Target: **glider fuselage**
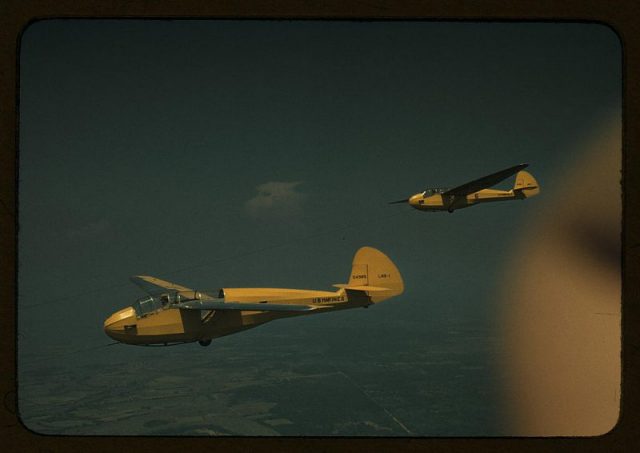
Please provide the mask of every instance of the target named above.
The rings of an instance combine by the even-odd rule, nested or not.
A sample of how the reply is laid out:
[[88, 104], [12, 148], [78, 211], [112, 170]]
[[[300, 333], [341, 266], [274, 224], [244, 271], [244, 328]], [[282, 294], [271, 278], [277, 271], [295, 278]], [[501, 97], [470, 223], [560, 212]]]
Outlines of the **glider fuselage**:
[[[463, 208], [486, 202], [505, 201], [516, 199], [523, 199], [535, 196], [541, 191], [535, 177], [523, 170], [529, 165], [522, 163], [452, 188], [431, 188], [413, 195], [406, 199], [390, 202], [392, 204], [407, 203], [414, 208], [423, 211], [446, 211], [451, 212]], [[515, 180], [513, 188], [509, 190], [490, 189], [492, 187], [515, 173]]]
[[318, 310], [300, 311], [221, 310], [202, 311], [169, 307], [157, 309], [148, 313], [137, 312], [133, 306], [118, 311], [105, 321], [105, 331], [111, 338], [124, 343], [141, 345], [192, 342], [203, 338], [212, 339], [224, 336], [252, 328], [276, 319], [366, 306], [371, 303], [368, 299], [356, 295], [349, 300], [344, 289], [335, 292], [278, 288], [223, 288], [225, 298], [237, 302], [254, 302], [266, 304], [274, 303], [295, 305], [304, 304], [312, 304], [318, 306]]
[[149, 276], [134, 276], [131, 280], [149, 295], [137, 300], [133, 305], [118, 311], [104, 321], [105, 334], [119, 342], [138, 345], [167, 345], [198, 341], [203, 346], [210, 344], [212, 339], [243, 331], [277, 319], [308, 314], [313, 314], [368, 306], [400, 294], [405, 290], [401, 275], [394, 263], [380, 251], [370, 247], [362, 247], [354, 255], [349, 283], [336, 285], [339, 289], [335, 291], [325, 291], [278, 288], [222, 288], [214, 296]]
[[415, 194], [409, 198], [408, 202], [415, 209], [426, 211], [447, 211], [453, 209], [459, 209], [486, 202], [505, 201], [516, 199], [522, 199], [526, 197], [520, 192], [516, 192], [510, 190], [484, 189], [462, 197], [448, 196], [444, 194], [425, 195], [424, 192]]

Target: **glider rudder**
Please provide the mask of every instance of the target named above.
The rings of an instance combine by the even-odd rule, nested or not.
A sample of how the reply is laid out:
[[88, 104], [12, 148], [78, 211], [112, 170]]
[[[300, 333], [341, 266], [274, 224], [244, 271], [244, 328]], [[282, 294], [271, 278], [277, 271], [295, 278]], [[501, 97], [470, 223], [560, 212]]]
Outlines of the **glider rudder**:
[[514, 194], [519, 198], [526, 198], [534, 196], [540, 193], [540, 189], [538, 183], [532, 175], [526, 171], [521, 171], [516, 174], [514, 187], [513, 190]]
[[350, 289], [364, 291], [371, 297], [371, 301], [375, 303], [383, 300], [403, 293], [404, 289], [404, 285], [402, 277], [398, 269], [392, 261], [383, 252], [371, 247], [362, 247], [354, 255], [350, 277], [347, 285], [340, 285], [346, 289]]

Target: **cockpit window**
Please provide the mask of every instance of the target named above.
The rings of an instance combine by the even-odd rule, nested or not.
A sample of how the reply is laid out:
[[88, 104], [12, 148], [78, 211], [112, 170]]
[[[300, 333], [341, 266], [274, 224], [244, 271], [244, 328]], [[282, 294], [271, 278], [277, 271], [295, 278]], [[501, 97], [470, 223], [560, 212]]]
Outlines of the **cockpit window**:
[[164, 306], [168, 304], [168, 298], [167, 302], [160, 300], [163, 298], [157, 299], [149, 296], [144, 298], [139, 299], [132, 305], [135, 311], [138, 318], [145, 316], [150, 313], [153, 313], [162, 310]]
[[423, 193], [423, 197], [428, 197], [435, 194], [441, 194], [449, 190], [448, 188], [428, 188], [430, 189], [426, 189]]

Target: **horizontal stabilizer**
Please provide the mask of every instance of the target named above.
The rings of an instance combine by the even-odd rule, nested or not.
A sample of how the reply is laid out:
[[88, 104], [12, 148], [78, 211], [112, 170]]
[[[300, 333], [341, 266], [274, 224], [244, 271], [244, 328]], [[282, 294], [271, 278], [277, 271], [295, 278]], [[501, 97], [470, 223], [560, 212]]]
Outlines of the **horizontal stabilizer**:
[[386, 291], [390, 291], [393, 289], [389, 288], [381, 287], [365, 285], [355, 286], [351, 286], [347, 284], [334, 284], [333, 287], [343, 288], [347, 290], [364, 291], [372, 292]]
[[303, 305], [285, 304], [257, 303], [231, 302], [224, 302], [223, 299], [212, 299], [214, 300], [195, 301], [191, 301], [175, 305], [177, 308], [197, 310], [236, 310], [259, 311], [310, 311], [318, 309], [325, 308], [324, 306]]

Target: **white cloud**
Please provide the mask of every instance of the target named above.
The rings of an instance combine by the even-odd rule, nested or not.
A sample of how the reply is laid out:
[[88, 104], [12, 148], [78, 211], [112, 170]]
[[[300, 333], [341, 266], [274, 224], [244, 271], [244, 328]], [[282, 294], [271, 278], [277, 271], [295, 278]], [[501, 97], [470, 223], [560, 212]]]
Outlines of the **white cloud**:
[[296, 187], [301, 184], [301, 181], [293, 182], [284, 182], [272, 181], [260, 185], [256, 187], [257, 195], [245, 202], [245, 209], [248, 214], [254, 217], [262, 217], [272, 215], [291, 215], [299, 210], [305, 197], [304, 194], [296, 191]]

